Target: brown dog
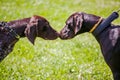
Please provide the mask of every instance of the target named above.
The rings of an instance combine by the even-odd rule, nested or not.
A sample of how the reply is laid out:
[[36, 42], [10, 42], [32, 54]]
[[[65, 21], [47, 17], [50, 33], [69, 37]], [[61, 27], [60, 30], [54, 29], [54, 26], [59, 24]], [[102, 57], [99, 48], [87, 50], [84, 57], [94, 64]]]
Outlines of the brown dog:
[[[110, 68], [113, 74], [114, 80], [120, 80], [120, 26], [115, 25], [111, 24], [105, 28], [101, 33], [96, 36], [92, 33], [93, 34], [100, 45], [102, 52], [103, 55], [106, 62]], [[73, 14], [67, 19], [65, 27], [61, 30], [60, 34], [60, 38], [63, 39], [70, 39], [76, 36], [77, 35], [82, 33], [92, 31], [90, 30], [94, 28], [92, 27], [99, 23], [97, 22], [101, 22], [103, 19], [100, 21], [100, 17], [98, 16], [94, 16], [96, 15], [89, 14], [82, 12], [78, 12]]]
[[[1, 61], [12, 51], [15, 44], [19, 39], [18, 36], [21, 38], [26, 36], [31, 43], [34, 44], [34, 41], [36, 37], [40, 37], [44, 39], [53, 40], [57, 38], [58, 37], [58, 33], [51, 27], [49, 23], [45, 18], [38, 16], [32, 16], [34, 17], [26, 18], [18, 20], [11, 21], [6, 23], [7, 22], [3, 22], [1, 23], [0, 28], [0, 61]], [[5, 24], [5, 26], [3, 25], [2, 24]]]

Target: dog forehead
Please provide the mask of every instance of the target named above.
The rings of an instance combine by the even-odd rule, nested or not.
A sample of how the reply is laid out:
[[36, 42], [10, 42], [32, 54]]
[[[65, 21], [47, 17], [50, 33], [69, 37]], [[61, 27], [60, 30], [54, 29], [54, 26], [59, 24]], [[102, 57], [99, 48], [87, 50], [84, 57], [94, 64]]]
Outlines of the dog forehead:
[[64, 23], [69, 24], [73, 22], [73, 16], [70, 16], [66, 21], [66, 22]]
[[71, 15], [70, 16], [66, 21], [67, 24], [72, 23], [74, 18], [76, 18], [74, 17], [79, 15], [79, 13], [77, 12], [75, 13], [74, 13]]

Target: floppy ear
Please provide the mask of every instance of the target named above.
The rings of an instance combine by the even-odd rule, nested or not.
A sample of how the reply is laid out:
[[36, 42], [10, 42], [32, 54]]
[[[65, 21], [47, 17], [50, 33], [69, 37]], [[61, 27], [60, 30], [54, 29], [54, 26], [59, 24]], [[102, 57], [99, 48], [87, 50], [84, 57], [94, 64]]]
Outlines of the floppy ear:
[[34, 45], [34, 42], [37, 35], [36, 33], [36, 29], [37, 25], [33, 23], [29, 23], [31, 24], [28, 24], [26, 29], [25, 30], [25, 34], [29, 41]]
[[74, 25], [75, 23], [75, 31], [74, 29], [76, 35], [80, 30], [82, 26], [83, 21], [83, 17], [81, 13], [80, 15], [75, 15], [73, 19]]

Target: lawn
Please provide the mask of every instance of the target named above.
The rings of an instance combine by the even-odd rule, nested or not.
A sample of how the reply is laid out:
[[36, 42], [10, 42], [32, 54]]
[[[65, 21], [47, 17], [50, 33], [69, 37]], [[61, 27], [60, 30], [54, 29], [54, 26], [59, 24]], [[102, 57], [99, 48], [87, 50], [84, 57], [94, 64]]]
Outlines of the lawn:
[[[0, 63], [0, 80], [113, 80], [112, 75], [112, 74], [109, 68], [106, 64], [102, 55], [101, 52], [99, 45], [93, 36], [89, 33], [86, 33], [79, 35], [72, 39], [68, 40], [62, 40], [58, 38], [58, 39], [52, 41], [46, 40], [41, 39], [43, 38], [37, 38], [35, 42], [35, 45], [33, 45], [26, 39], [28, 38], [21, 38], [16, 44], [13, 51]], [[51, 26], [59, 32], [64, 26], [66, 20], [72, 13], [77, 12], [84, 12], [93, 14], [98, 15], [103, 17], [107, 17], [109, 15], [114, 11], [118, 10], [120, 7], [120, 1], [118, 0], [0, 0], [0, 20], [3, 21], [7, 21], [29, 17], [33, 15], [39, 15], [44, 17], [50, 22]], [[113, 22], [115, 24], [119, 24], [120, 26], [120, 18], [119, 18]]]

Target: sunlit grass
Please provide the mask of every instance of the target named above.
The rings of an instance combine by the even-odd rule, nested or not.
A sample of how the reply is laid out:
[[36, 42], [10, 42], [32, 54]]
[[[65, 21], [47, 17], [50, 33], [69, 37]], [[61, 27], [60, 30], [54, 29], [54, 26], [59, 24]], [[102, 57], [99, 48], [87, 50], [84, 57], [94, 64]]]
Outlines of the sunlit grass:
[[[0, 80], [112, 80], [112, 75], [110, 70], [106, 64], [101, 53], [99, 46], [97, 42], [94, 37], [90, 34], [86, 33], [86, 34], [79, 35], [77, 36], [73, 39], [64, 41], [59, 39], [53, 40], [54, 41], [44, 40], [40, 38], [37, 38], [34, 46], [25, 38], [20, 39], [15, 46], [13, 51], [5, 58], [3, 62], [0, 63]], [[25, 17], [29, 17], [36, 14], [45, 17], [50, 23], [58, 32], [64, 27], [65, 23], [65, 21], [72, 13], [80, 11], [84, 12], [98, 15], [103, 17], [107, 17], [111, 12], [117, 10], [120, 6], [120, 1], [118, 0], [87, 0], [34, 0], [4, 0], [0, 0], [0, 20], [4, 20], [6, 21], [24, 18]], [[119, 24], [120, 20], [120, 19], [118, 19], [113, 23], [118, 24]]]

